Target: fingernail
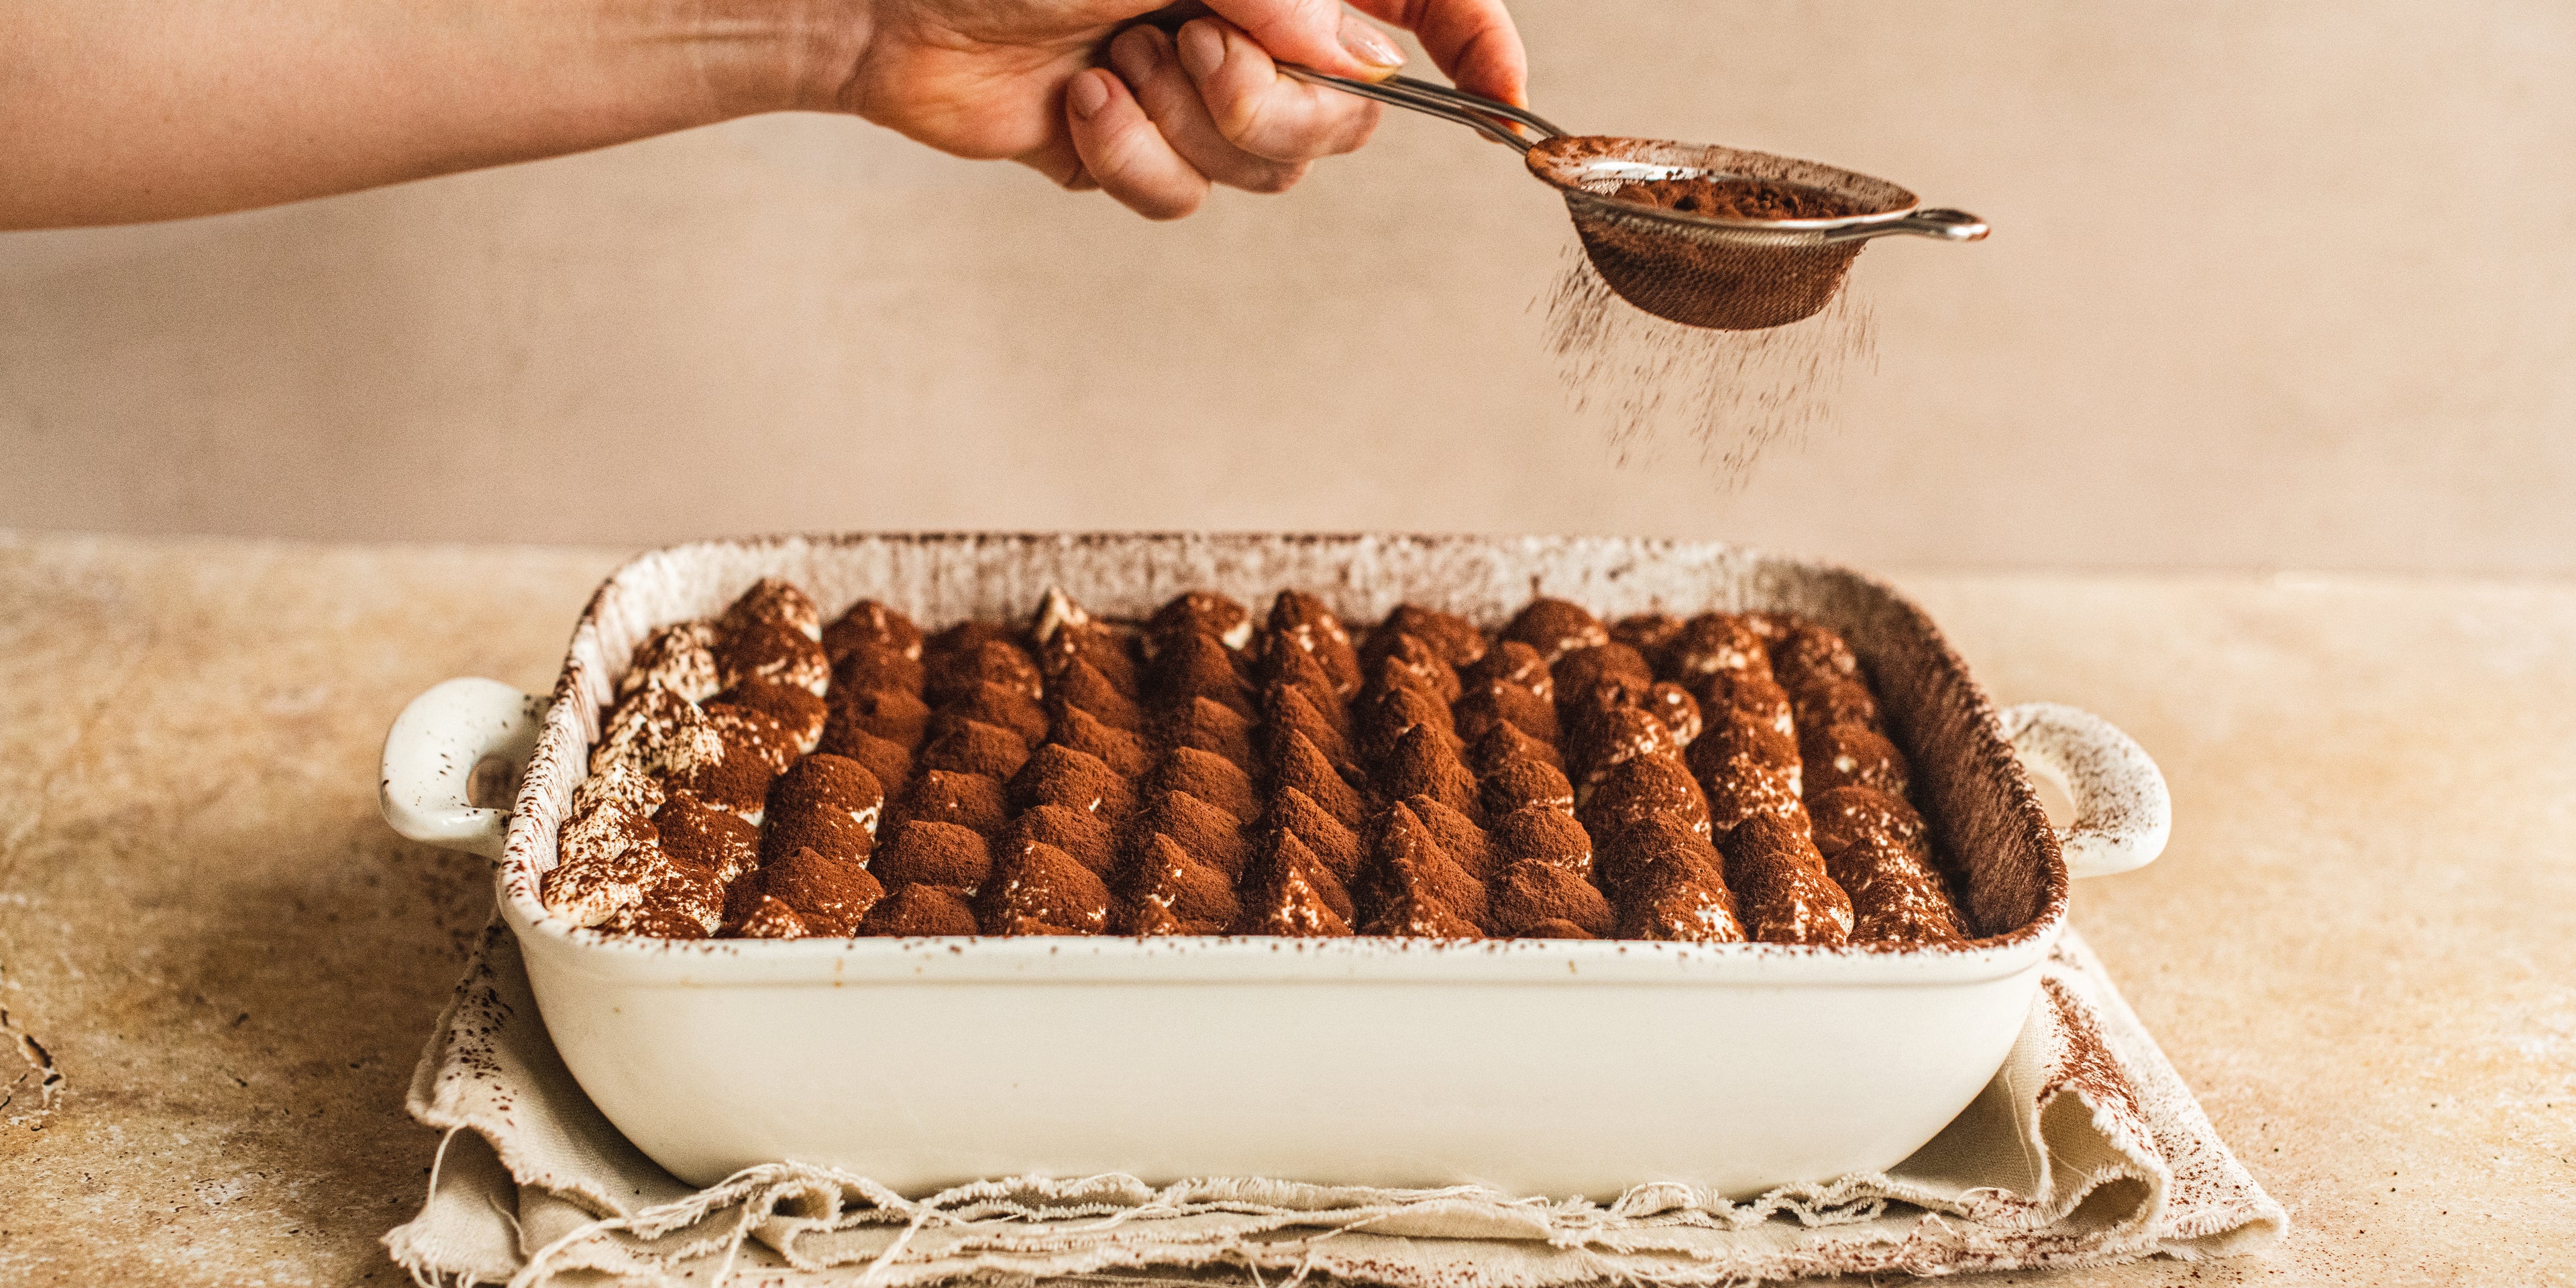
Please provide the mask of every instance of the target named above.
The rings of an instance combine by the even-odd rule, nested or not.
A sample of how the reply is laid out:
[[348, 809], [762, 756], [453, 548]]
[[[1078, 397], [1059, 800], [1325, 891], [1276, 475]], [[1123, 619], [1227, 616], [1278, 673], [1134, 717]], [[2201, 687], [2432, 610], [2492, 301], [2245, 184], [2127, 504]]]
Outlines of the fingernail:
[[1160, 43], [1155, 32], [1150, 28], [1136, 27], [1123, 34], [1112, 43], [1110, 60], [1122, 76], [1132, 85], [1141, 83], [1149, 77], [1160, 61]]
[[1226, 53], [1225, 39], [1213, 21], [1203, 19], [1190, 22], [1181, 29], [1178, 40], [1178, 55], [1186, 70], [1196, 79], [1205, 79], [1215, 74], [1223, 64]]
[[1085, 71], [1074, 78], [1068, 89], [1068, 105], [1076, 116], [1083, 119], [1090, 119], [1107, 105], [1111, 94], [1103, 76], [1092, 71]]
[[1390, 70], [1403, 66], [1405, 55], [1388, 37], [1371, 24], [1354, 14], [1344, 13], [1339, 33], [1340, 45], [1356, 60], [1377, 69]]

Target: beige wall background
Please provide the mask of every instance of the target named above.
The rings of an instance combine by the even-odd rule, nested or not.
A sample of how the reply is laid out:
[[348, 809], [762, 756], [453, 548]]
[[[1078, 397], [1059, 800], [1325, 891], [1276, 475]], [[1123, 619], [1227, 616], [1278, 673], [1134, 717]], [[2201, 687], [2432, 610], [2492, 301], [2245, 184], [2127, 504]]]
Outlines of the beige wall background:
[[1625, 467], [1563, 400], [1534, 309], [1570, 237], [1559, 203], [1500, 149], [1426, 118], [1389, 119], [1376, 145], [1279, 198], [1225, 194], [1193, 221], [1152, 226], [1011, 167], [949, 160], [849, 120], [772, 116], [585, 156], [239, 216], [127, 229], [0, 236], [0, 525], [327, 538], [643, 542], [769, 529], [1202, 527], [1616, 532], [1721, 537], [1870, 563], [2365, 568], [2576, 573], [2576, 15], [2566, 3], [1947, 4], [1521, 0], [1538, 108], [1573, 128], [1721, 141], [1837, 161], [1984, 214], [1998, 232], [1978, 247], [1881, 242], [1855, 273], [1880, 322], [1879, 370], [1846, 388], [1831, 427], [1771, 454], [1732, 492], [1677, 451]]

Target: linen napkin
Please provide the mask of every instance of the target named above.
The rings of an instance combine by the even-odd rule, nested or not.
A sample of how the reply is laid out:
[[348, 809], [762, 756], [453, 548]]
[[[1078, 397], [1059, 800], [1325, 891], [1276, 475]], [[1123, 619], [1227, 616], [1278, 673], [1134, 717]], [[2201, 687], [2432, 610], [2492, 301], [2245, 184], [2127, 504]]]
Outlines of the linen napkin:
[[1641, 1183], [1608, 1204], [1461, 1187], [1421, 1190], [1340, 1187], [1258, 1178], [1204, 1178], [1156, 1187], [1124, 1175], [995, 1178], [925, 1197], [906, 1197], [857, 1174], [788, 1162], [750, 1168], [702, 1191], [676, 1180], [637, 1150], [594, 1107], [556, 1055], [531, 997], [513, 936], [497, 922], [486, 932], [416, 1072], [407, 1107], [418, 1121], [446, 1133], [420, 1214], [384, 1237], [393, 1258], [424, 1284], [662, 1282], [906, 1288], [959, 1279], [1012, 1283], [1105, 1273], [1258, 1282], [1318, 1275], [1405, 1288], [1546, 1288], [1607, 1280], [1685, 1286], [1859, 1272], [1924, 1274], [2102, 1264], [2162, 1254], [2186, 1259], [2261, 1251], [2284, 1232], [2287, 1216], [2233, 1155], [2080, 938], [2069, 930], [2048, 960], [2030, 1018], [2005, 1064], [1975, 1102], [1920, 1151], [1886, 1173], [1860, 1173], [1735, 1201], [1679, 1184]]

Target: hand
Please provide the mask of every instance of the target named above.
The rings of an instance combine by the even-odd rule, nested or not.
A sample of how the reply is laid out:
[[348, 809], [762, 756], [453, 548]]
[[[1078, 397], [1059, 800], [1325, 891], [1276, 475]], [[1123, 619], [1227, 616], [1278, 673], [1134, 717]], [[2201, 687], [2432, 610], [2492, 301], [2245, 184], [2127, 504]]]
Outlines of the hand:
[[[1400, 67], [1403, 56], [1388, 36], [1334, 0], [1213, 0], [1174, 33], [1134, 21], [1156, 11], [1152, 0], [849, 0], [868, 11], [838, 30], [865, 33], [855, 53], [823, 65], [850, 68], [819, 105], [853, 113], [957, 156], [1018, 159], [1070, 189], [1099, 188], [1149, 218], [1172, 219], [1195, 211], [1212, 183], [1272, 193], [1294, 185], [1314, 159], [1354, 150], [1367, 140], [1380, 118], [1378, 103], [1294, 80], [1277, 70], [1275, 58], [1354, 78], [1380, 80]], [[1462, 88], [1516, 104], [1523, 99], [1526, 61], [1502, 0], [1356, 0], [1359, 9], [1415, 30], [1434, 60]]]
[[[1154, 218], [1188, 213], [1213, 182], [1272, 192], [1295, 182], [1311, 159], [1358, 147], [1377, 121], [1375, 104], [1283, 78], [1272, 54], [1345, 76], [1383, 78], [1399, 60], [1389, 39], [1330, 0], [1213, 0], [1176, 34], [1132, 26], [1157, 0], [489, 0], [425, 5], [416, 0], [210, 0], [184, 5], [0, 4], [0, 229], [165, 219], [236, 210], [595, 148], [766, 111], [800, 108], [852, 112], [960, 156], [1020, 159], [1071, 188], [1099, 187]], [[1500, 0], [1360, 0], [1361, 8], [1416, 30], [1438, 64], [1470, 90], [1519, 101], [1523, 53]]]

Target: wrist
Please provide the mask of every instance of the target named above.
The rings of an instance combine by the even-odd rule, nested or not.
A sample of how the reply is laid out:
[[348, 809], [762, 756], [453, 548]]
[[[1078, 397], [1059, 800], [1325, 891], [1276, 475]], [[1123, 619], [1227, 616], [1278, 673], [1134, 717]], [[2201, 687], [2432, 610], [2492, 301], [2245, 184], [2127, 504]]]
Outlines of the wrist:
[[687, 39], [715, 107], [727, 118], [781, 110], [836, 110], [839, 92], [864, 53], [872, 27], [870, 0], [690, 0]]

